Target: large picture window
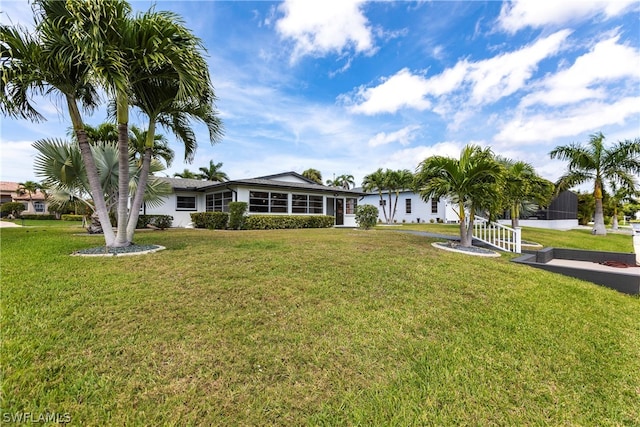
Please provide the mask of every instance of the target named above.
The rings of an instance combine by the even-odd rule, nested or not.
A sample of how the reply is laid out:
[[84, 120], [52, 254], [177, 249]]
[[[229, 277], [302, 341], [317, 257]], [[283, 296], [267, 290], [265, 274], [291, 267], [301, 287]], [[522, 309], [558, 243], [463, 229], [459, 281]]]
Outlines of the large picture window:
[[206, 212], [229, 212], [229, 204], [232, 200], [232, 191], [225, 191], [220, 193], [208, 194], [206, 197]]
[[319, 196], [299, 194], [292, 194], [292, 213], [305, 214], [323, 214], [323, 197]]
[[265, 192], [255, 191], [250, 191], [249, 212], [262, 213], [288, 213], [288, 193]]
[[196, 196], [177, 196], [177, 204], [176, 209], [179, 210], [196, 210]]
[[35, 202], [34, 203], [34, 208], [36, 213], [44, 213], [45, 211], [45, 205], [43, 202], [37, 201]]

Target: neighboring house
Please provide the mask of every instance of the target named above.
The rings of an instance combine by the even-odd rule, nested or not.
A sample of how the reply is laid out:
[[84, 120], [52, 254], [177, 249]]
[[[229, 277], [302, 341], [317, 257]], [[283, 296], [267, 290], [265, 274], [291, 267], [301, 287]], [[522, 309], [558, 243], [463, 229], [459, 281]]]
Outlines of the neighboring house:
[[[424, 223], [433, 222], [456, 223], [459, 219], [453, 205], [447, 200], [430, 199], [426, 202], [416, 193], [412, 191], [406, 190], [399, 193], [394, 221], [398, 223]], [[389, 198], [388, 191], [384, 191], [382, 200], [377, 192], [367, 193], [360, 203], [376, 206], [379, 211], [378, 217], [381, 222], [385, 221], [383, 210], [383, 204], [389, 216]], [[392, 209], [396, 199], [395, 192], [392, 192], [391, 199]]]
[[285, 172], [280, 174], [223, 182], [217, 182], [175, 178], [161, 178], [172, 186], [173, 192], [160, 207], [146, 209], [146, 214], [164, 214], [173, 216], [173, 227], [188, 227], [191, 223], [190, 214], [194, 212], [212, 212], [217, 211], [228, 212], [228, 203], [234, 201], [248, 203], [247, 215], [329, 215], [335, 217], [335, 225], [355, 227], [355, 209], [359, 199], [366, 194], [360, 191], [325, 186], [317, 183], [295, 172]]
[[45, 194], [39, 190], [29, 196], [29, 193], [19, 193], [19, 183], [14, 182], [0, 181], [0, 204], [7, 202], [20, 202], [24, 204], [25, 209], [22, 213], [29, 214], [46, 214], [48, 211], [48, 206]]
[[[552, 200], [547, 208], [540, 208], [532, 215], [527, 218], [518, 220], [521, 227], [529, 227], [562, 230], [569, 230], [578, 226], [578, 197], [576, 193], [567, 190], [562, 192]], [[498, 221], [509, 226], [511, 222], [511, 219], [503, 219]]]

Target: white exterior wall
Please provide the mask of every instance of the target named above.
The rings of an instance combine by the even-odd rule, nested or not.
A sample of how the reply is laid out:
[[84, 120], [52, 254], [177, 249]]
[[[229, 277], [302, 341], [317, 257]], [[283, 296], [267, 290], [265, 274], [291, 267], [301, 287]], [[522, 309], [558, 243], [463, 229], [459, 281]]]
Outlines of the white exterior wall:
[[204, 212], [206, 208], [205, 203], [205, 195], [201, 193], [191, 192], [179, 192], [180, 196], [196, 196], [196, 210], [177, 210], [177, 198], [175, 192], [164, 199], [164, 203], [160, 206], [155, 208], [147, 207], [146, 212], [147, 215], [171, 215], [173, 218], [172, 227], [187, 227], [192, 222], [190, 214], [196, 212]]
[[[412, 192], [401, 192], [397, 202], [396, 213], [394, 217], [395, 222], [400, 223], [406, 222], [407, 223], [426, 223], [440, 219], [445, 222], [457, 222], [458, 218], [450, 204], [442, 200], [437, 204], [437, 212], [433, 213], [431, 199], [426, 202], [417, 194]], [[359, 203], [363, 205], [367, 204], [377, 207], [379, 211], [379, 220], [383, 222], [385, 221], [383, 210], [380, 204], [380, 195], [366, 195]], [[411, 199], [411, 213], [406, 213], [406, 200]], [[383, 194], [383, 199], [389, 205], [389, 199], [388, 194]], [[392, 208], [395, 201], [395, 194], [392, 194], [391, 200]], [[387, 210], [387, 214], [389, 214], [388, 206], [384, 206]]]

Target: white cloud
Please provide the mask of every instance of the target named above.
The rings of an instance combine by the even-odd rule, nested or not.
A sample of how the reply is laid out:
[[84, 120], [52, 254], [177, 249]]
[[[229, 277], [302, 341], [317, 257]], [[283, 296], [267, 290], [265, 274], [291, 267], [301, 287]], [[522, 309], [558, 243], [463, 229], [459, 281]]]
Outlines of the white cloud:
[[368, 142], [368, 146], [373, 147], [389, 144], [394, 142], [398, 142], [404, 146], [408, 145], [416, 136], [415, 132], [421, 127], [416, 125], [412, 125], [403, 128], [397, 131], [389, 133], [381, 132], [377, 134], [372, 138]]
[[603, 85], [610, 82], [622, 79], [640, 80], [640, 51], [636, 49], [618, 43], [619, 34], [598, 43], [587, 53], [577, 58], [572, 66], [548, 77], [540, 84], [544, 89], [526, 96], [522, 101], [521, 106], [527, 106], [538, 103], [554, 106], [573, 103], [587, 99], [604, 99], [610, 95]]
[[[0, 180], [14, 182], [22, 182], [26, 180], [37, 180], [33, 171], [33, 162], [37, 152], [32, 146], [33, 141], [8, 141], [2, 140], [0, 143]], [[31, 178], [23, 178], [26, 176]]]
[[563, 47], [564, 42], [571, 32], [567, 30], [562, 30], [541, 39], [517, 51], [502, 54], [489, 59], [473, 62], [463, 59], [454, 66], [428, 79], [419, 74], [413, 74], [409, 69], [404, 68], [375, 87], [360, 86], [352, 97], [346, 96], [340, 98], [347, 104], [355, 104], [350, 106], [350, 112], [371, 115], [381, 113], [394, 113], [402, 108], [413, 108], [419, 110], [431, 109], [432, 103], [428, 97], [442, 97], [458, 91], [457, 99], [445, 99], [433, 110], [440, 114], [450, 111], [459, 111], [466, 104], [480, 105], [494, 102], [523, 88], [536, 70], [539, 62], [558, 53]]
[[356, 113], [361, 113], [370, 115], [380, 113], [393, 113], [402, 108], [408, 107], [420, 110], [428, 109], [431, 105], [429, 101], [424, 98], [428, 91], [427, 81], [422, 76], [412, 74], [408, 69], [404, 68], [394, 75], [386, 79], [379, 85], [373, 88], [369, 88], [362, 86], [357, 90], [353, 100], [346, 97], [342, 98], [348, 102], [359, 103], [350, 107], [350, 111]]
[[276, 29], [283, 38], [292, 39], [295, 45], [292, 57], [293, 62], [304, 55], [323, 56], [332, 52], [340, 54], [348, 49], [352, 49], [357, 53], [369, 53], [375, 50], [371, 28], [361, 9], [362, 0], [331, 0], [319, 1], [287, 0], [277, 8], [285, 16], [276, 21]]
[[614, 124], [623, 125], [628, 118], [637, 120], [640, 113], [640, 97], [627, 97], [612, 103], [597, 102], [583, 103], [573, 108], [562, 111], [550, 111], [546, 113], [525, 117], [518, 117], [507, 123], [495, 137], [495, 142], [510, 144], [523, 144], [548, 143], [556, 138], [571, 136], [599, 130], [605, 126]]
[[602, 16], [606, 19], [620, 14], [633, 4], [637, 4], [637, 0], [614, 0], [604, 1], [600, 0], [592, 1], [585, 0], [577, 1], [557, 1], [551, 2], [536, 0], [515, 0], [503, 4], [498, 22], [500, 28], [512, 34], [524, 28], [529, 27], [537, 28], [549, 25], [559, 26], [571, 22], [587, 19], [598, 16]]

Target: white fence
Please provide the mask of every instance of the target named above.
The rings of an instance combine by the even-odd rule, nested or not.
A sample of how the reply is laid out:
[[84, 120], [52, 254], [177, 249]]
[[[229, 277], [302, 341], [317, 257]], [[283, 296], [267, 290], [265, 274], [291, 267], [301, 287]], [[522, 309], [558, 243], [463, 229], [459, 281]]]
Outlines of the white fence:
[[473, 237], [491, 246], [504, 251], [517, 253], [521, 253], [521, 230], [519, 227], [515, 229], [498, 223], [492, 222], [484, 218], [476, 216], [473, 225]]

